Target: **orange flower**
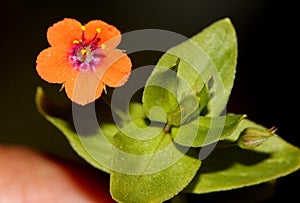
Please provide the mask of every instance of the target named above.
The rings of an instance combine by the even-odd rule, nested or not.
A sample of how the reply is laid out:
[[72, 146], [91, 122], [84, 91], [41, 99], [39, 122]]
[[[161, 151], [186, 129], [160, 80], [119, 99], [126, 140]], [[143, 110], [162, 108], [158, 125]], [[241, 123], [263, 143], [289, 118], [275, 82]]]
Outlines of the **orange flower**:
[[73, 19], [66, 18], [56, 23], [47, 30], [47, 37], [50, 47], [40, 52], [36, 61], [36, 70], [41, 78], [50, 83], [54, 83], [63, 84], [67, 95], [72, 101], [82, 105], [92, 102], [101, 96], [104, 88], [105, 91], [105, 85], [112, 87], [122, 86], [127, 80], [130, 74], [132, 65], [130, 59], [126, 54], [119, 50], [115, 49], [121, 40], [121, 35], [119, 30], [113, 26], [106, 23], [100, 20], [92, 20], [82, 27], [81, 23]]

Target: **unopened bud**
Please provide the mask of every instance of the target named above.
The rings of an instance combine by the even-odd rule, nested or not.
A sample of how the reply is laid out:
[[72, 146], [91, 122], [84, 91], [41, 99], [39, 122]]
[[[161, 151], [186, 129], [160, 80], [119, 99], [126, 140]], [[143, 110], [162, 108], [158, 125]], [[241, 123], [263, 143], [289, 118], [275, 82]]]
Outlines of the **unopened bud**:
[[250, 128], [246, 128], [240, 135], [240, 136], [237, 141], [237, 145], [242, 148], [247, 149], [252, 149], [259, 146], [260, 145], [269, 138], [277, 134], [275, 134], [275, 133], [277, 129], [273, 127], [269, 129]]

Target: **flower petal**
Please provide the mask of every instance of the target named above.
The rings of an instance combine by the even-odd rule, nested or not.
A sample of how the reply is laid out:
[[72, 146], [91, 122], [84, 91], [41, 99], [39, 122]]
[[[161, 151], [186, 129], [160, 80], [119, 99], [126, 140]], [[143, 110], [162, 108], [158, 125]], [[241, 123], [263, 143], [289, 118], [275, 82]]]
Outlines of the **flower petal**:
[[106, 48], [109, 49], [113, 49], [118, 46], [121, 40], [121, 34], [119, 30], [115, 27], [112, 25], [110, 25], [103, 21], [99, 20], [92, 20], [85, 25], [86, 29], [85, 34], [86, 39], [90, 39], [89, 40], [93, 39], [93, 38], [97, 32], [96, 31], [99, 27], [101, 30], [101, 31], [98, 35], [99, 39], [100, 37], [100, 42], [98, 43], [102, 44], [104, 43]]
[[50, 45], [55, 47], [56, 46], [62, 47], [65, 46], [69, 47], [72, 46], [74, 40], [82, 39], [81, 38], [82, 34], [81, 23], [76, 20], [68, 18], [65, 18], [65, 19], [56, 23], [51, 27], [48, 28], [47, 34], [47, 38]]
[[68, 61], [68, 50], [64, 49], [65, 48], [54, 47], [50, 47], [39, 53], [39, 54], [36, 61], [36, 69], [40, 77], [46, 81], [50, 83], [63, 83], [77, 74], [77, 71], [73, 69], [71, 65]]
[[70, 99], [74, 102], [81, 105], [85, 105], [89, 103], [94, 101], [101, 96], [104, 86], [100, 79], [98, 77], [94, 72], [90, 71], [85, 72], [81, 71], [82, 72], [78, 72], [78, 74], [76, 78], [66, 81], [65, 86], [66, 93], [69, 98]]
[[101, 79], [103, 83], [111, 87], [116, 87], [121, 86], [127, 81], [131, 71], [132, 64], [130, 59], [127, 55], [122, 52], [115, 50], [109, 51], [111, 52], [106, 53], [106, 57], [104, 59], [103, 63], [99, 69], [101, 70], [102, 69], [103, 71]]

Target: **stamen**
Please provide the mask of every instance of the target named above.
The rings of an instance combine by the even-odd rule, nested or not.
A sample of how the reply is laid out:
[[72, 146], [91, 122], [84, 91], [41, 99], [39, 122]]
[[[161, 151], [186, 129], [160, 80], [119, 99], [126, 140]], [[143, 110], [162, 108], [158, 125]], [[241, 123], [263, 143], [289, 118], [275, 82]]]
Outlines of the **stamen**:
[[[82, 34], [81, 38], [73, 40], [73, 48], [72, 48], [69, 56], [69, 60], [76, 70], [78, 69], [84, 71], [95, 71], [96, 68], [98, 64], [102, 62], [102, 60], [105, 56], [102, 53], [101, 49], [105, 49], [107, 47], [104, 44], [100, 45], [99, 41], [101, 41], [100, 37], [98, 37], [99, 33], [102, 31], [101, 28], [96, 28], [94, 38], [90, 39], [91, 38], [85, 39], [85, 32], [87, 28], [85, 26], [81, 26]], [[104, 92], [106, 92], [105, 86], [104, 88]]]
[[98, 34], [101, 32], [101, 28], [98, 28], [97, 27], [96, 32], [92, 40], [93, 41], [99, 41], [99, 38], [97, 38]]
[[81, 27], [82, 31], [82, 38], [83, 42], [85, 39], [84, 32], [86, 29], [86, 27], [84, 26]]

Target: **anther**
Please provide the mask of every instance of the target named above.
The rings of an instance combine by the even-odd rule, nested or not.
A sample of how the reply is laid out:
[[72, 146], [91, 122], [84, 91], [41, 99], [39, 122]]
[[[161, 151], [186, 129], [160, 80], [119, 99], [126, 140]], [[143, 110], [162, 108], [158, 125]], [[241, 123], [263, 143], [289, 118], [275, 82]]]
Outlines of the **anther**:
[[74, 44], [79, 44], [79, 41], [78, 40], [74, 40], [73, 43]]
[[81, 27], [82, 31], [85, 31], [87, 29], [85, 28], [87, 27], [83, 26]]
[[101, 28], [97, 28], [96, 31], [98, 34], [103, 30]]
[[101, 49], [105, 49], [106, 47], [106, 45], [105, 44], [101, 44]]
[[82, 49], [81, 52], [82, 55], [85, 55], [87, 51], [86, 49]]

